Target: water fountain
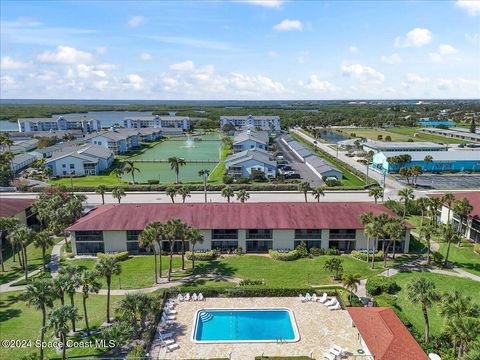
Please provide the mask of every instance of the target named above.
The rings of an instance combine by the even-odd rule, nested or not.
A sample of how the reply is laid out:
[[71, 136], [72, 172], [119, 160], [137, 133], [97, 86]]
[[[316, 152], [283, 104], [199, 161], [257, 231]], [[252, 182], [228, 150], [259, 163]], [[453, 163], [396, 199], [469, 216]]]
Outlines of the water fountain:
[[194, 142], [191, 138], [189, 134], [187, 137], [187, 139], [185, 143], [185, 147], [188, 148], [192, 148], [196, 146], [194, 146]]

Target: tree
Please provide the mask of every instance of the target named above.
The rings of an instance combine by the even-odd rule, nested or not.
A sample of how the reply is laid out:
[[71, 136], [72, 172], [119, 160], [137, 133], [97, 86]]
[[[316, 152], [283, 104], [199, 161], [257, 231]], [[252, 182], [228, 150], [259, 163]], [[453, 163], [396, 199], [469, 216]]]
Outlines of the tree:
[[177, 188], [173, 186], [170, 186], [165, 189], [165, 194], [171, 198], [172, 203], [175, 203], [175, 196], [176, 196], [178, 192], [177, 193]]
[[407, 294], [407, 298], [414, 304], [420, 304], [424, 319], [425, 333], [425, 343], [429, 344], [429, 325], [428, 308], [430, 308], [434, 302], [438, 301], [438, 296], [435, 290], [435, 285], [433, 282], [422, 277], [413, 279], [407, 284], [406, 288]]
[[46, 313], [46, 307], [53, 307], [53, 293], [52, 282], [47, 279], [35, 279], [32, 283], [26, 287], [25, 291], [22, 296], [24, 301], [26, 301], [28, 305], [33, 307], [36, 309], [41, 311], [42, 315], [41, 335], [40, 340], [40, 354], [39, 358], [43, 360], [43, 344], [45, 335], [46, 327], [47, 314]]
[[96, 188], [95, 193], [101, 195], [102, 200], [102, 204], [105, 204], [105, 200], [104, 197], [107, 189], [105, 185], [100, 185]]
[[407, 210], [409, 203], [409, 201], [414, 199], [414, 194], [412, 189], [408, 188], [404, 188], [400, 190], [399, 189], [398, 193], [400, 200], [404, 202], [403, 218], [407, 217], [406, 216]]
[[195, 245], [198, 244], [203, 243], [204, 239], [204, 237], [202, 233], [197, 229], [192, 227], [187, 227], [186, 232], [186, 239], [191, 243], [192, 247], [192, 272], [194, 272], [195, 266]]
[[184, 204], [187, 197], [191, 197], [190, 189], [188, 186], [184, 185], [178, 189], [177, 194], [181, 196], [182, 197], [182, 201]]
[[27, 251], [26, 249], [31, 239], [35, 238], [35, 232], [31, 229], [22, 224], [20, 224], [13, 229], [8, 236], [11, 243], [16, 245], [14, 247], [19, 247], [22, 255], [23, 263], [23, 267], [25, 276], [25, 280], [28, 280], [28, 266]]
[[409, 169], [409, 172], [412, 177], [412, 183], [415, 188], [417, 186], [417, 182], [418, 176], [422, 174], [423, 173], [422, 168], [421, 166], [417, 165], [413, 165], [407, 169]]
[[102, 338], [109, 343], [113, 344], [114, 349], [118, 349], [125, 345], [126, 345], [130, 342], [131, 338], [134, 333], [134, 328], [133, 330], [129, 322], [124, 321], [120, 321], [112, 324], [112, 325], [105, 328], [101, 331]]
[[198, 172], [198, 174], [201, 178], [202, 177], [204, 184], [204, 193], [205, 203], [207, 203], [207, 181], [210, 174], [210, 170], [206, 169], [203, 169]]
[[448, 265], [448, 260], [451, 244], [453, 242], [458, 240], [459, 238], [458, 234], [453, 224], [441, 224], [440, 229], [440, 234], [443, 239], [447, 242], [447, 251], [445, 256], [444, 265], [446, 268]]
[[379, 186], [374, 186], [370, 188], [368, 194], [369, 196], [374, 198], [375, 204], [377, 204], [379, 199], [383, 197], [383, 189]]
[[396, 241], [401, 239], [404, 235], [405, 227], [401, 220], [396, 218], [392, 218], [388, 223], [384, 225], [384, 229], [391, 239], [388, 243], [387, 248], [384, 254], [384, 265], [386, 268], [386, 262], [388, 253], [391, 245], [392, 249], [393, 259], [395, 259], [396, 245]]
[[470, 132], [475, 134], [476, 132], [476, 127], [475, 116], [473, 116], [470, 124], [469, 130]]
[[[453, 204], [453, 212], [457, 214], [459, 217], [459, 222], [458, 229], [459, 235], [460, 237], [465, 235], [464, 226], [464, 222], [465, 224], [465, 229], [467, 226], [468, 216], [470, 215], [473, 210], [473, 206], [470, 203], [468, 199], [465, 198], [460, 200], [455, 200]], [[459, 243], [458, 241], [459, 246], [461, 244], [459, 236]]]
[[298, 186], [298, 191], [303, 193], [304, 194], [305, 202], [308, 202], [307, 195], [308, 193], [311, 189], [311, 187], [309, 183], [305, 181], [305, 182], [300, 183]]
[[237, 200], [239, 200], [242, 204], [250, 198], [250, 196], [245, 189], [242, 189], [238, 191], [237, 196]]
[[139, 242], [141, 247], [153, 249], [152, 250], [154, 254], [155, 268], [155, 281], [157, 284], [157, 262], [155, 257], [156, 255], [156, 249], [155, 244], [158, 248], [159, 262], [159, 277], [162, 278], [162, 241], [167, 240], [166, 235], [165, 227], [163, 223], [155, 221], [148, 224], [142, 232], [139, 237]]
[[428, 166], [429, 168], [428, 164], [433, 163], [433, 157], [431, 155], [427, 155], [424, 157], [425, 169], [427, 172], [428, 170]]
[[420, 224], [420, 228], [422, 228], [424, 222], [425, 214], [427, 213], [429, 204], [429, 198], [425, 197], [421, 197], [416, 200], [417, 207], [419, 208], [421, 213]]
[[184, 225], [180, 219], [169, 219], [165, 224], [165, 228], [166, 238], [168, 239], [170, 247], [169, 252], [169, 262], [168, 281], [172, 280], [171, 279], [172, 267], [173, 261], [173, 253], [174, 249], [175, 241], [180, 240], [185, 237], [183, 233], [185, 229]]
[[53, 173], [53, 172], [52, 168], [48, 166], [45, 166], [42, 168], [43, 176], [46, 176], [49, 181], [51, 177]]
[[455, 200], [455, 198], [453, 194], [451, 193], [445, 193], [441, 198], [442, 204], [445, 204], [447, 207], [448, 208], [447, 213], [447, 223], [451, 223], [451, 218], [450, 218], [452, 207], [453, 209], [453, 204]]
[[116, 168], [112, 170], [111, 173], [112, 174], [116, 177], [119, 182], [120, 180], [121, 179], [123, 174], [124, 174], [124, 170], [121, 168]]
[[227, 198], [227, 202], [230, 203], [230, 198], [234, 196], [234, 191], [232, 187], [228, 185], [222, 189], [221, 196], [225, 198]]
[[121, 267], [116, 257], [112, 255], [104, 254], [97, 262], [94, 268], [94, 272], [106, 278], [107, 288], [107, 306], [106, 313], [107, 323], [110, 323], [110, 297], [111, 283], [111, 279], [113, 275], [119, 275], [121, 272]]
[[144, 330], [145, 326], [146, 318], [156, 311], [156, 303], [153, 297], [143, 293], [129, 293], [118, 303], [115, 310], [119, 319], [129, 322], [134, 331], [134, 334], [138, 336], [139, 332], [139, 328], [138, 323], [140, 323], [140, 330]]
[[64, 306], [57, 307], [51, 310], [49, 314], [48, 327], [53, 328], [54, 330], [54, 335], [59, 338], [62, 345], [62, 360], [65, 360], [66, 356], [67, 339], [67, 335], [70, 330], [68, 326], [68, 320], [73, 322], [79, 319], [78, 310], [70, 305], [62, 305]]
[[[372, 212], [367, 212], [369, 213], [362, 213], [360, 216], [360, 220], [361, 222], [364, 226], [364, 232], [367, 237], [367, 255], [366, 259], [367, 263], [369, 262], [370, 246], [370, 239], [375, 236], [374, 235], [372, 230], [373, 228], [372, 227], [368, 227], [368, 224], [372, 223], [374, 220], [374, 216]], [[375, 255], [375, 250], [373, 253], [373, 258]]]
[[176, 178], [176, 182], [178, 185], [179, 181], [179, 173], [180, 167], [185, 166], [186, 164], [185, 159], [177, 157], [171, 157], [167, 160], [170, 165], [172, 171], [173, 170], [175, 172]]
[[121, 203], [121, 199], [126, 196], [126, 194], [123, 188], [122, 188], [119, 187], [112, 190], [112, 197], [115, 199], [117, 199], [119, 204]]
[[431, 262], [431, 256], [430, 258], [431, 252], [431, 239], [436, 233], [436, 228], [434, 227], [430, 224], [426, 224], [420, 227], [420, 235], [424, 238], [427, 243], [427, 265], [430, 266]]
[[[3, 243], [4, 237], [9, 234], [7, 233], [10, 231], [15, 228], [18, 224], [18, 219], [17, 219], [13, 217], [0, 217], [0, 254], [1, 272], [5, 272], [4, 262], [3, 257]], [[15, 261], [15, 257], [14, 256], [15, 254], [13, 253], [13, 261]]]
[[53, 279], [53, 291], [55, 295], [56, 298], [60, 299], [61, 305], [65, 305], [65, 298], [64, 300], [65, 293], [67, 289], [67, 285], [68, 281], [65, 274], [58, 274], [60, 275]]
[[325, 187], [321, 186], [313, 189], [312, 192], [313, 197], [318, 201], [316, 202], [320, 202], [320, 197], [325, 196]]
[[41, 248], [42, 252], [43, 269], [45, 272], [46, 268], [46, 249], [51, 246], [52, 246], [56, 243], [55, 242], [52, 236], [51, 237], [47, 230], [43, 230], [35, 234], [34, 241], [34, 246], [38, 248]]
[[[70, 301], [70, 306], [75, 307], [74, 299], [76, 290], [80, 285], [80, 278], [81, 268], [76, 265], [67, 265], [69, 266], [62, 267], [59, 272], [60, 274], [64, 275], [65, 288], [65, 292], [69, 295]], [[72, 329], [75, 333], [76, 329], [75, 319], [72, 319]]]
[[438, 225], [438, 212], [442, 205], [442, 199], [440, 198], [433, 197], [429, 199], [429, 206], [428, 206], [431, 223], [434, 227]]
[[101, 287], [101, 285], [96, 279], [96, 274], [93, 272], [87, 270], [83, 270], [80, 274], [78, 284], [81, 288], [82, 294], [82, 300], [84, 316], [85, 325], [87, 336], [90, 336], [90, 329], [88, 320], [87, 305], [87, 300], [90, 293], [94, 294], [98, 294]]
[[344, 274], [342, 277], [342, 283], [345, 288], [350, 291], [349, 296], [349, 302], [351, 306], [352, 304], [352, 293], [356, 291], [357, 291], [358, 287], [357, 285], [359, 285], [361, 277], [360, 274]]
[[136, 172], [140, 172], [140, 169], [136, 167], [134, 161], [125, 161], [125, 165], [123, 169], [125, 173], [133, 175], [132, 176], [132, 183], [135, 184], [135, 174]]
[[327, 260], [326, 261], [323, 267], [325, 270], [334, 273], [334, 279], [338, 280], [339, 278], [340, 280], [340, 275], [343, 271], [343, 260], [337, 257], [334, 257]]

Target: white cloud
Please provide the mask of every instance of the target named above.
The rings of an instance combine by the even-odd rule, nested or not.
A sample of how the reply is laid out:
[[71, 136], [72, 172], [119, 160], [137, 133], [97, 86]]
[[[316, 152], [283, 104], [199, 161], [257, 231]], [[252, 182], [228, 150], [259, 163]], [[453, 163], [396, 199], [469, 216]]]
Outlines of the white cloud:
[[143, 24], [145, 21], [145, 17], [141, 16], [132, 16], [128, 21], [128, 23], [127, 23], [130, 28], [134, 28], [139, 26]]
[[391, 64], [390, 65], [401, 63], [403, 61], [401, 57], [398, 53], [394, 53], [390, 55], [385, 55], [381, 56], [381, 61], [387, 64]]
[[374, 82], [380, 83], [384, 81], [385, 77], [382, 73], [376, 70], [371, 67], [358, 64], [349, 64], [345, 62], [341, 66], [341, 70], [343, 75], [349, 77], [355, 78], [361, 81]]
[[467, 13], [471, 16], [475, 16], [480, 13], [480, 1], [476, 0], [457, 0], [456, 5], [457, 6], [467, 11]]
[[415, 28], [408, 32], [405, 37], [397, 37], [395, 41], [395, 47], [421, 47], [431, 42], [432, 38], [432, 34], [430, 30], [423, 28]]
[[147, 52], [143, 52], [139, 54], [140, 59], [145, 61], [152, 60], [152, 58], [153, 58], [151, 54]]
[[195, 66], [194, 65], [193, 61], [189, 60], [188, 61], [180, 62], [181, 63], [171, 64], [169, 67], [170, 69], [180, 71], [189, 71], [193, 70]]
[[279, 56], [278, 52], [274, 51], [269, 51], [268, 54], [270, 57], [277, 57]]
[[303, 30], [303, 25], [301, 21], [297, 20], [286, 19], [281, 22], [273, 26], [273, 29], [277, 31], [299, 31]]
[[98, 55], [102, 55], [106, 53], [107, 53], [108, 50], [107, 47], [98, 47], [96, 48], [96, 52]]
[[17, 84], [14, 78], [10, 76], [1, 76], [0, 79], [0, 85], [3, 90], [8, 90], [15, 89], [17, 86]]
[[6, 56], [1, 58], [0, 67], [1, 70], [16, 70], [23, 69], [29, 66], [29, 64], [19, 61], [16, 60], [8, 56]]
[[357, 53], [359, 49], [358, 48], [357, 46], [350, 46], [348, 50], [349, 50], [350, 53]]
[[480, 38], [478, 33], [468, 34], [470, 33], [465, 33], [465, 36], [466, 40], [470, 42], [478, 45], [480, 44], [479, 41]]
[[297, 58], [298, 63], [303, 64], [308, 60], [310, 56], [310, 52], [308, 51], [301, 51], [303, 52], [299, 52]]
[[123, 84], [125, 87], [130, 88], [136, 90], [143, 90], [144, 85], [145, 81], [144, 80], [140, 75], [136, 74], [129, 74], [124, 81]]
[[92, 61], [93, 57], [91, 53], [86, 52], [78, 50], [74, 48], [67, 46], [58, 46], [55, 52], [46, 51], [39, 55], [37, 58], [40, 62], [58, 64], [70, 64], [83, 63]]
[[440, 46], [439, 44], [438, 52], [442, 55], [450, 55], [454, 54], [458, 52], [452, 45], [448, 44], [441, 44]]
[[299, 82], [300, 86], [304, 86], [305, 88], [319, 92], [331, 92], [336, 90], [336, 87], [328, 81], [324, 80], [320, 80], [317, 75], [313, 74], [309, 77], [309, 81], [305, 84], [301, 81]]
[[405, 78], [401, 83], [402, 86], [407, 89], [415, 85], [417, 85], [425, 83], [429, 80], [428, 78], [423, 76], [416, 73], [407, 73], [406, 77]]
[[451, 89], [453, 85], [453, 81], [449, 79], [440, 78], [437, 82], [437, 89], [443, 91], [449, 90]]
[[232, 50], [232, 46], [226, 43], [219, 42], [201, 39], [192, 38], [188, 37], [166, 36], [147, 36], [147, 38], [164, 43], [176, 44], [185, 46], [190, 47], [202, 48], [216, 50]]
[[112, 70], [117, 68], [118, 66], [115, 64], [105, 63], [101, 63], [94, 66], [99, 70]]
[[241, 3], [245, 3], [253, 5], [255, 5], [268, 8], [280, 8], [284, 1], [282, 0], [236, 0], [235, 2]]
[[443, 62], [443, 58], [439, 53], [433, 52], [434, 53], [429, 53], [429, 57], [431, 61], [431, 62], [435, 63], [439, 63]]

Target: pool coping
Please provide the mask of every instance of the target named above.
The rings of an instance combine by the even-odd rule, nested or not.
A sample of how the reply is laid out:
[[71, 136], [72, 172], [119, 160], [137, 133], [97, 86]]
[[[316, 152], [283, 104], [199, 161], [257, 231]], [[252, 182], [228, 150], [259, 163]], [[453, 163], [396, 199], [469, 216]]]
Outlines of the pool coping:
[[251, 308], [204, 308], [196, 310], [194, 315], [192, 332], [191, 341], [197, 344], [209, 344], [232, 343], [278, 343], [278, 340], [210, 340], [196, 340], [197, 323], [199, 318], [199, 312], [204, 311], [255, 311], [276, 310], [287, 311], [289, 315], [290, 321], [294, 334], [294, 339], [280, 341], [283, 343], [294, 343], [300, 341], [301, 337], [298, 329], [298, 325], [296, 320], [295, 315], [292, 309], [284, 307], [273, 307]]

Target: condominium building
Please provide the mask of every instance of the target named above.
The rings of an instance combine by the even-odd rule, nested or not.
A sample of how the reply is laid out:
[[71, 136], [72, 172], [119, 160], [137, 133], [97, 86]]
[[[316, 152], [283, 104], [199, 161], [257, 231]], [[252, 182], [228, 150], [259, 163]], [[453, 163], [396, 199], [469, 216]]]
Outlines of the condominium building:
[[17, 120], [19, 132], [27, 132], [50, 131], [56, 131], [60, 130], [64, 131], [69, 130], [80, 130], [85, 133], [94, 131], [98, 131], [101, 129], [101, 125], [100, 121], [86, 116], [82, 116], [73, 118], [67, 118], [63, 116], [54, 117], [48, 118], [20, 118]]
[[111, 129], [110, 131], [106, 131], [87, 135], [84, 139], [85, 143], [90, 143], [102, 146], [109, 149], [115, 154], [121, 154], [140, 146], [140, 141], [141, 139], [139, 133], [130, 129]]
[[251, 149], [257, 148], [267, 150], [269, 143], [269, 137], [266, 131], [258, 131], [251, 129], [247, 129], [242, 131], [235, 134], [233, 142], [233, 152], [235, 153]]
[[26, 225], [30, 225], [36, 222], [35, 217], [31, 210], [32, 205], [35, 200], [33, 199], [21, 199], [5, 198], [1, 199], [0, 213], [0, 217], [12, 217], [17, 219], [20, 224]]
[[430, 152], [435, 151], [443, 151], [448, 150], [448, 146], [440, 144], [429, 142], [389, 142], [368, 140], [362, 144], [363, 148], [366, 152], [372, 151], [375, 153], [385, 151], [394, 152], [417, 151], [426, 151]]
[[178, 128], [184, 130], [189, 130], [191, 126], [191, 121], [189, 117], [183, 116], [167, 116], [151, 115], [153, 116], [148, 116], [128, 117], [124, 119], [124, 128], [146, 128], [150, 127], [161, 128]]
[[267, 178], [276, 176], [277, 165], [275, 160], [271, 154], [267, 151], [258, 148], [249, 149], [235, 153], [227, 157], [225, 161], [228, 176], [239, 177], [249, 177], [254, 169], [263, 172]]
[[249, 115], [247, 116], [220, 116], [220, 127], [230, 124], [237, 128], [252, 127], [258, 128], [262, 130], [271, 130], [280, 131], [280, 116], [265, 116]]
[[[364, 227], [360, 220], [361, 213], [371, 212], [375, 215], [385, 213], [392, 216], [396, 215], [381, 204], [365, 203], [343, 203], [339, 202], [321, 203], [205, 203], [177, 204], [157, 203], [145, 204], [115, 204], [101, 205], [91, 211], [67, 229], [71, 233], [72, 251], [76, 254], [95, 254], [99, 252], [118, 252], [127, 250], [133, 254], [146, 251], [139, 247], [138, 237], [147, 224], [154, 221], [166, 221], [170, 219], [178, 219], [200, 230], [204, 237], [204, 242], [196, 245], [196, 249], [204, 250], [219, 249], [223, 250], [240, 248], [248, 253], [257, 253], [266, 252], [270, 249], [293, 249], [303, 241], [307, 247], [334, 248], [348, 252], [355, 249], [361, 250], [373, 247], [373, 243], [368, 241], [363, 231]], [[410, 227], [408, 223], [404, 237], [396, 242], [397, 252], [409, 251]], [[174, 251], [181, 249], [181, 240], [174, 243]], [[166, 240], [162, 245], [163, 250], [169, 250], [169, 244]], [[382, 241], [378, 242], [378, 248], [382, 249]]]

